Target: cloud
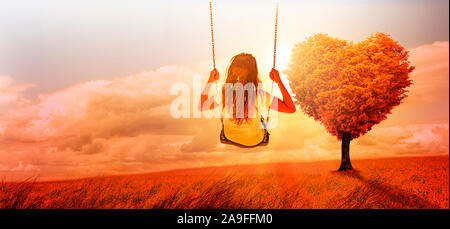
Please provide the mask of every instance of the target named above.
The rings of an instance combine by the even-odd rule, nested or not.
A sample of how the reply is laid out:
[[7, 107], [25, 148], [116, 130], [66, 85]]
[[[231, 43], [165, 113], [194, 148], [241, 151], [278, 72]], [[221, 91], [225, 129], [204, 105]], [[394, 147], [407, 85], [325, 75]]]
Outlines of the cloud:
[[11, 169], [10, 171], [27, 171], [25, 172], [34, 171], [39, 171], [40, 169], [30, 164], [25, 164], [21, 161], [19, 161], [18, 164], [18, 166]]
[[[169, 95], [170, 86], [178, 82], [183, 82], [191, 86], [194, 72], [186, 68], [173, 66], [167, 66], [154, 71], [108, 80], [95, 80], [78, 84], [53, 93], [39, 96], [37, 102], [27, 101], [23, 103], [17, 104], [2, 114], [0, 122], [0, 159], [4, 162], [3, 167], [11, 168], [19, 160], [37, 163], [44, 167], [51, 167], [57, 164], [63, 164], [69, 167], [80, 167], [99, 164], [109, 160], [120, 163], [140, 159], [145, 162], [167, 151], [179, 152], [180, 145], [184, 144], [193, 138], [199, 129], [200, 120], [174, 119], [170, 116], [169, 106], [174, 97]], [[103, 159], [96, 161], [99, 154]], [[116, 156], [127, 154], [122, 157]]]
[[404, 103], [393, 111], [393, 114], [387, 121], [392, 124], [397, 123], [414, 123], [419, 121], [424, 122], [432, 122], [439, 120], [448, 122], [449, 94], [449, 41], [444, 42], [436, 42], [432, 44], [421, 46], [410, 50], [410, 56], [411, 64], [416, 67], [411, 76], [413, 84], [409, 89], [409, 94]]
[[[4, 107], [0, 112], [0, 169], [3, 175], [23, 178], [37, 173], [44, 179], [145, 172], [189, 167], [286, 161], [302, 161], [340, 159], [340, 143], [317, 122], [303, 114], [299, 108], [295, 114], [279, 114], [277, 127], [270, 131], [270, 144], [265, 147], [242, 149], [219, 143], [220, 123], [218, 119], [173, 119], [170, 114], [170, 104], [176, 96], [170, 95], [170, 88], [176, 83], [185, 83], [191, 87], [194, 75], [201, 73], [205, 82], [208, 70], [206, 62], [193, 67], [167, 66], [155, 70], [107, 80], [94, 80], [80, 83], [52, 93], [39, 95], [35, 102], [21, 95], [33, 84], [15, 84], [10, 77], [0, 76], [0, 107]], [[384, 157], [388, 156], [442, 154], [448, 153], [448, 42], [438, 42], [410, 50], [411, 60], [416, 69], [412, 76], [414, 84], [405, 103], [396, 108], [388, 118], [366, 135], [352, 141], [351, 150], [352, 158]], [[191, 103], [193, 97], [191, 89]]]
[[355, 149], [364, 153], [368, 157], [375, 155], [381, 156], [387, 153], [392, 156], [401, 155], [435, 155], [448, 153], [449, 139], [449, 127], [448, 123], [437, 123], [433, 124], [415, 124], [400, 126], [394, 126], [374, 129], [373, 131], [355, 141]]
[[35, 86], [32, 84], [15, 84], [10, 76], [0, 75], [0, 112], [4, 106], [9, 105], [12, 103], [16, 103], [24, 99], [21, 95], [21, 93]]

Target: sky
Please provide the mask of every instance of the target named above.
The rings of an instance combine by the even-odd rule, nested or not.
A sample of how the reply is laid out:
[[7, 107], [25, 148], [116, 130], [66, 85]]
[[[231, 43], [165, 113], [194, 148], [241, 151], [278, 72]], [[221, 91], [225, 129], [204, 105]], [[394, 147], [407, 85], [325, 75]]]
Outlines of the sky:
[[[279, 115], [279, 126], [271, 131], [271, 145], [249, 151], [221, 145], [218, 141], [219, 121], [211, 119], [174, 119], [169, 114], [170, 103], [174, 98], [169, 93], [171, 85], [182, 82], [192, 85], [192, 77], [199, 74], [204, 82], [211, 67], [209, 11], [208, 1], [135, 1], [131, 2], [107, 1], [44, 1], [3, 0], [0, 4], [0, 176], [7, 180], [39, 175], [40, 179], [57, 179], [99, 175], [146, 172], [179, 168], [222, 165], [238, 163], [255, 163], [285, 161], [309, 161], [339, 159], [340, 143], [318, 123], [304, 115], [299, 108], [294, 115]], [[378, 31], [387, 33], [410, 51], [411, 60], [416, 69], [411, 76], [414, 82], [406, 101], [394, 110], [390, 116], [366, 135], [352, 142], [351, 150], [352, 158], [448, 154], [448, 78], [449, 2], [437, 0], [357, 1], [294, 1], [280, 0], [279, 23], [278, 63], [281, 69], [286, 66], [292, 46], [317, 32], [357, 42]], [[268, 82], [266, 73], [270, 68], [273, 40], [274, 1], [228, 1], [214, 1], [216, 50], [219, 71], [223, 72], [232, 56], [241, 52], [250, 52], [257, 58], [262, 80]]]

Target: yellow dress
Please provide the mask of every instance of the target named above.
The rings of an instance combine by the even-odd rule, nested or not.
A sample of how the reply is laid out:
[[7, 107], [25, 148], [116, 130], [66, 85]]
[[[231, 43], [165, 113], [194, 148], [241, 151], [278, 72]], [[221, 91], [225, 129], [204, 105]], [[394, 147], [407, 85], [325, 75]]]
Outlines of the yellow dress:
[[[248, 118], [246, 122], [245, 120], [239, 125], [231, 118], [224, 118], [224, 133], [227, 139], [245, 146], [253, 146], [258, 144], [264, 139], [265, 135], [265, 131], [264, 127], [261, 123], [261, 118], [260, 114], [256, 108], [256, 113], [255, 118]], [[258, 104], [258, 98], [257, 101]]]

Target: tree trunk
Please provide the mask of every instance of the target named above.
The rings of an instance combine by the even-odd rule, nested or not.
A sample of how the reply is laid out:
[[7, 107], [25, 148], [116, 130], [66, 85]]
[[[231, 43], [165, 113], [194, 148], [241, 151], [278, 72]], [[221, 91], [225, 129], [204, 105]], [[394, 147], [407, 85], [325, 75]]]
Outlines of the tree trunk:
[[349, 151], [350, 150], [350, 146], [351, 136], [349, 132], [344, 132], [342, 136], [342, 141], [341, 154], [342, 152], [341, 160], [341, 164], [339, 169], [338, 170], [338, 171], [342, 171], [351, 170], [352, 168]]

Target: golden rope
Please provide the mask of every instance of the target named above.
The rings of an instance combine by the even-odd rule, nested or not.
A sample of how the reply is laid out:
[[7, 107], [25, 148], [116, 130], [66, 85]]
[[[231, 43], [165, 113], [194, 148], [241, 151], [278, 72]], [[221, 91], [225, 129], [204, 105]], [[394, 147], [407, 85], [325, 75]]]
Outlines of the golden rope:
[[[275, 24], [274, 41], [273, 61], [273, 69], [275, 69], [276, 65], [276, 60], [277, 40], [277, 36], [278, 18], [278, 0], [276, 2], [276, 7]], [[268, 123], [270, 115], [270, 108], [271, 102], [269, 105], [268, 111], [267, 118], [266, 122]], [[272, 81], [271, 87], [271, 91], [270, 95], [274, 94], [273, 93], [274, 81]], [[269, 99], [270, 101], [270, 98]]]

